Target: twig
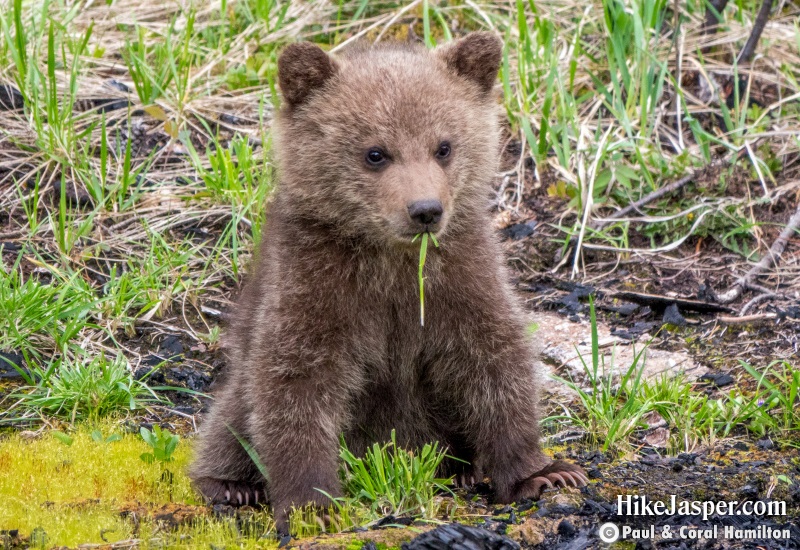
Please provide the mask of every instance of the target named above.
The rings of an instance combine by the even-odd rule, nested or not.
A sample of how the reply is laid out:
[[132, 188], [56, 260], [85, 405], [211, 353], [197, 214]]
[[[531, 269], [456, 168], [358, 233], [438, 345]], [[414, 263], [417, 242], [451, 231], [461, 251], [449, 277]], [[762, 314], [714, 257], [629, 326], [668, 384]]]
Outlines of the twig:
[[760, 38], [765, 26], [769, 19], [771, 8], [774, 0], [764, 0], [758, 13], [754, 25], [753, 29], [745, 45], [741, 51], [737, 59], [738, 63], [746, 63], [751, 61]]
[[[623, 218], [632, 212], [641, 213], [640, 208], [667, 195], [679, 190], [686, 185], [694, 180], [703, 172], [709, 169], [721, 166], [731, 161], [727, 155], [714, 161], [702, 168], [694, 171], [690, 174], [670, 184], [655, 190], [636, 201], [623, 208], [594, 225], [594, 229], [599, 229], [619, 218]], [[740, 148], [732, 162], [740, 160], [747, 151], [745, 148]]]
[[4, 233], [0, 233], [0, 239], [9, 239], [19, 237], [24, 235], [25, 231], [23, 230], [15, 230], [17, 231], [12, 231]]
[[797, 231], [800, 226], [800, 200], [796, 211], [791, 217], [783, 230], [765, 255], [743, 276], [738, 279], [729, 290], [718, 296], [718, 302], [724, 304], [730, 303], [739, 298], [745, 289], [752, 288], [757, 277], [777, 263], [777, 261], [785, 249], [791, 236]]
[[[581, 237], [583, 236], [585, 229], [599, 230], [635, 211], [641, 213], [640, 208], [645, 205], [661, 198], [680, 189], [697, 178], [702, 172], [715, 167], [724, 165], [728, 162], [738, 162], [747, 151], [743, 146], [731, 161], [729, 155], [716, 159], [704, 167], [694, 171], [690, 174], [672, 183], [657, 189], [609, 216], [600, 220], [583, 221], [581, 225]], [[573, 255], [577, 255], [582, 247], [606, 250], [614, 250], [618, 252], [626, 251], [615, 247], [591, 246], [582, 243], [582, 237], [579, 244], [579, 238], [574, 236], [569, 241], [565, 249], [558, 250], [554, 259], [555, 267], [551, 269], [553, 273], [557, 272], [571, 257], [577, 262]], [[669, 250], [678, 246], [680, 241], [677, 245], [668, 247], [662, 250]], [[695, 227], [693, 226], [692, 230], [684, 239], [692, 233]], [[572, 247], [576, 247], [573, 254]], [[562, 250], [566, 251], [562, 257]]]
[[750, 309], [759, 303], [771, 299], [775, 298], [778, 294], [772, 292], [769, 292], [758, 295], [745, 304], [740, 311], [740, 315], [744, 316]]
[[727, 324], [742, 324], [755, 322], [765, 320], [776, 319], [778, 314], [769, 312], [768, 313], [764, 313], [735, 317], [737, 316], [718, 316], [716, 321]]

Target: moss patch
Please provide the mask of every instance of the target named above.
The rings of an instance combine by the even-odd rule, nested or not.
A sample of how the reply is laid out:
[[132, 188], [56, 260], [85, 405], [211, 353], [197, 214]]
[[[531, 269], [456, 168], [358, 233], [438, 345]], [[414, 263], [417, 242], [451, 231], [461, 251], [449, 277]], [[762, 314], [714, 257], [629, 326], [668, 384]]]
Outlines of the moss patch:
[[[22, 535], [28, 535], [38, 528], [46, 533], [46, 546], [59, 545], [73, 546], [89, 542], [112, 542], [129, 538], [133, 535], [132, 523], [122, 518], [119, 511], [131, 502], [140, 502], [150, 506], [162, 505], [173, 501], [201, 504], [183, 471], [189, 459], [188, 447], [179, 448], [175, 454], [175, 461], [169, 464], [171, 483], [162, 480], [162, 467], [157, 464], [146, 464], [138, 456], [149, 449], [138, 435], [122, 434], [118, 427], [106, 424], [98, 428], [83, 427], [70, 435], [72, 443], [68, 445], [48, 431], [33, 439], [15, 433], [0, 442], [0, 530], [18, 529]], [[91, 436], [91, 432], [98, 429], [106, 436], [118, 432], [122, 439], [112, 442], [97, 442]]]
[[[274, 524], [266, 512], [245, 511], [232, 517], [214, 517], [191, 487], [185, 471], [191, 456], [191, 446], [182, 440], [173, 455], [174, 461], [167, 464], [167, 476], [160, 464], [147, 464], [139, 457], [150, 449], [138, 434], [123, 433], [119, 426], [109, 422], [99, 426], [82, 426], [68, 436], [73, 441], [69, 445], [49, 431], [32, 438], [30, 432], [14, 433], [0, 441], [0, 531], [18, 531], [20, 537], [5, 542], [22, 546], [50, 547], [61, 546], [73, 547], [88, 543], [112, 543], [125, 540], [135, 541], [139, 547], [173, 548], [190, 546], [203, 547], [272, 548], [278, 545], [270, 536], [274, 531]], [[96, 441], [91, 433], [99, 429], [105, 438], [116, 432], [122, 439], [110, 442]]]

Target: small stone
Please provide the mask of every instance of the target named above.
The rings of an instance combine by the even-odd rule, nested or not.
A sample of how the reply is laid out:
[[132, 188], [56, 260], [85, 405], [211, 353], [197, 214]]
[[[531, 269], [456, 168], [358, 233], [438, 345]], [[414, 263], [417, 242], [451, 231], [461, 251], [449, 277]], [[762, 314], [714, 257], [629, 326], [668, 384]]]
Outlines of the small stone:
[[733, 384], [735, 380], [731, 375], [727, 374], [718, 374], [708, 373], [699, 377], [698, 380], [708, 382], [717, 387], [722, 387], [727, 386]]
[[626, 303], [621, 305], [616, 308], [616, 312], [621, 315], [626, 317], [631, 315], [639, 309], [639, 305], [631, 303]]
[[674, 303], [666, 307], [664, 312], [663, 321], [664, 324], [670, 324], [676, 326], [686, 326], [687, 322], [680, 312], [678, 306]]
[[161, 342], [159, 346], [159, 353], [163, 356], [171, 360], [184, 353], [184, 347], [178, 336], [172, 335], [167, 335]]
[[557, 533], [562, 536], [570, 538], [574, 536], [577, 530], [573, 524], [569, 521], [565, 519], [560, 522], [557, 528]]
[[775, 446], [774, 442], [770, 439], [768, 438], [764, 438], [766, 439], [759, 440], [756, 444], [757, 447], [761, 450], [770, 450], [774, 448]]
[[744, 498], [750, 500], [754, 500], [758, 498], [759, 494], [758, 488], [754, 485], [748, 484], [739, 489], [738, 493]]
[[12, 110], [23, 109], [25, 105], [24, 99], [21, 93], [15, 88], [7, 84], [0, 84], [0, 110]]
[[510, 226], [504, 229], [503, 233], [506, 237], [516, 241], [516, 240], [520, 240], [533, 234], [537, 223], [535, 220], [524, 223], [518, 223]]
[[0, 378], [20, 378], [23, 376], [17, 368], [19, 368], [25, 371], [24, 364], [24, 358], [21, 353], [13, 351], [0, 351]]

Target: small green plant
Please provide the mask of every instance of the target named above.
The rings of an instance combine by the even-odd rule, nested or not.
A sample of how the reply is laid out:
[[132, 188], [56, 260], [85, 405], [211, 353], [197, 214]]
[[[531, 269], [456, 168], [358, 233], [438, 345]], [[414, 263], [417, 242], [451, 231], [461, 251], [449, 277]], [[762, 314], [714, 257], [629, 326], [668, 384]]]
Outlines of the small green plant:
[[112, 434], [107, 437], [104, 436], [101, 430], [96, 429], [91, 432], [90, 436], [94, 442], [106, 444], [122, 440], [122, 436], [118, 434]]
[[154, 425], [152, 432], [145, 427], [141, 427], [140, 432], [141, 438], [151, 447], [152, 451], [140, 454], [140, 459], [147, 464], [159, 463], [161, 467], [161, 475], [156, 485], [160, 483], [165, 485], [168, 489], [171, 501], [175, 477], [174, 473], [166, 466], [173, 460], [173, 455], [178, 445], [180, 438], [177, 434], [173, 434], [167, 430], [162, 430], [158, 425]]
[[421, 237], [420, 244], [420, 251], [418, 269], [418, 277], [420, 300], [420, 318], [421, 326], [424, 327], [425, 321], [424, 298], [424, 277], [423, 273], [427, 255], [428, 241], [428, 236], [437, 248], [439, 244], [435, 236], [431, 232], [426, 232], [421, 234], [417, 234], [412, 240], [412, 243]]
[[140, 459], [145, 462], [150, 464], [158, 462], [163, 466], [173, 460], [172, 456], [180, 440], [180, 437], [157, 425], [154, 425], [152, 431], [144, 427], [140, 429], [141, 438], [151, 447], [152, 451], [140, 454]]
[[[758, 387], [757, 395], [759, 408], [765, 417], [762, 423], [788, 437], [788, 442], [795, 446], [800, 446], [797, 435], [800, 430], [800, 369], [793, 368], [787, 361], [776, 361], [768, 365], [764, 371], [760, 372], [744, 361], [740, 361], [741, 366], [757, 381]], [[767, 377], [771, 375], [772, 381]]]
[[363, 458], [354, 457], [342, 439], [340, 454], [342, 461], [342, 476], [345, 492], [354, 498], [368, 505], [372, 511], [382, 514], [405, 515], [420, 515], [426, 518], [434, 517], [437, 509], [434, 499], [435, 495], [441, 492], [453, 493], [449, 488], [452, 478], [437, 478], [437, 471], [442, 461], [449, 456], [439, 448], [437, 443], [427, 444], [417, 453], [398, 447], [394, 430], [391, 435], [391, 441], [382, 446], [376, 443], [368, 450]]
[[627, 444], [628, 437], [637, 429], [643, 426], [642, 417], [649, 411], [650, 403], [642, 399], [642, 376], [644, 369], [644, 352], [646, 347], [634, 355], [633, 361], [628, 369], [621, 373], [618, 385], [614, 382], [613, 369], [607, 371], [604, 359], [600, 355], [595, 307], [593, 297], [590, 302], [591, 336], [591, 365], [586, 362], [581, 354], [579, 356], [589, 383], [589, 389], [585, 389], [581, 384], [572, 379], [555, 377], [576, 393], [585, 412], [585, 416], [574, 416], [570, 414], [554, 418], [565, 418], [583, 428], [597, 443], [602, 442], [603, 451], [618, 448]]
[[10, 395], [17, 400], [5, 414], [22, 409], [24, 418], [31, 419], [36, 416], [50, 416], [63, 418], [72, 423], [85, 419], [92, 421], [127, 410], [138, 410], [148, 403], [164, 401], [143, 381], [134, 379], [122, 355], [109, 359], [102, 354], [91, 359], [81, 355], [56, 359], [45, 369], [35, 364], [31, 365], [31, 373], [26, 375], [28, 384]]
[[74, 442], [74, 438], [63, 432], [56, 430], [51, 432], [54, 438], [62, 443], [67, 446], [71, 446]]

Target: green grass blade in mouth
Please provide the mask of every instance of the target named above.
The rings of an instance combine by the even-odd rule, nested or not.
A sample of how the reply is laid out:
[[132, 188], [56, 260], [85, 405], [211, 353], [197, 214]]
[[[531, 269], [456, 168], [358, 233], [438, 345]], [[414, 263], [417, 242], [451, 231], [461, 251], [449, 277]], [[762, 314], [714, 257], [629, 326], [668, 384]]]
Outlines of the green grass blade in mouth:
[[427, 256], [428, 239], [429, 237], [437, 248], [439, 244], [433, 233], [426, 232], [421, 234], [417, 234], [412, 240], [412, 243], [421, 237], [418, 270], [418, 277], [420, 300], [420, 323], [424, 328], [425, 320], [424, 297], [424, 278], [423, 271]]

